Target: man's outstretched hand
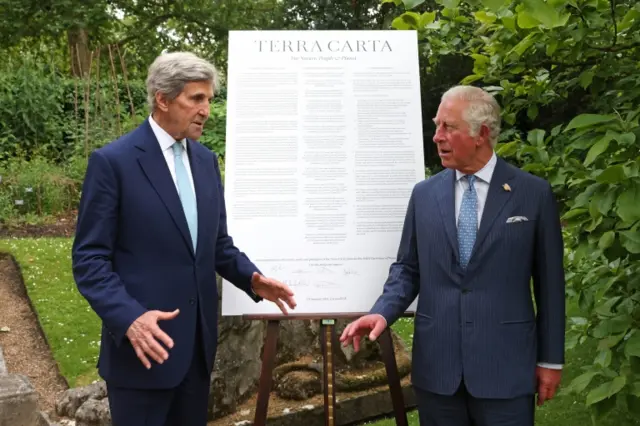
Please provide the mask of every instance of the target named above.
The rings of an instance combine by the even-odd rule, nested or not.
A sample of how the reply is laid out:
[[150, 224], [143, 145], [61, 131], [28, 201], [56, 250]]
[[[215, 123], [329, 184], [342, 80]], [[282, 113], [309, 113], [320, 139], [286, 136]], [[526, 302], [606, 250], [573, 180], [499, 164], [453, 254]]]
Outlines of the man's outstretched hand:
[[360, 348], [360, 341], [363, 335], [369, 332], [369, 338], [371, 341], [375, 341], [385, 329], [387, 325], [385, 318], [381, 315], [377, 314], [370, 314], [364, 316], [349, 324], [345, 328], [340, 338], [340, 340], [345, 347], [352, 343], [355, 351], [358, 352]]
[[159, 344], [158, 340], [162, 342], [167, 348], [172, 348], [174, 344], [173, 340], [158, 326], [158, 321], [174, 319], [179, 313], [179, 308], [172, 312], [164, 312], [155, 310], [146, 312], [134, 321], [127, 331], [126, 335], [130, 341], [134, 349], [137, 356], [148, 370], [152, 367], [147, 355], [160, 364], [168, 359], [168, 352]]
[[290, 309], [295, 309], [296, 305], [293, 291], [286, 285], [274, 279], [265, 277], [262, 275], [254, 272], [252, 276], [251, 285], [254, 292], [259, 296], [276, 304], [285, 315], [289, 315], [284, 303], [289, 306]]

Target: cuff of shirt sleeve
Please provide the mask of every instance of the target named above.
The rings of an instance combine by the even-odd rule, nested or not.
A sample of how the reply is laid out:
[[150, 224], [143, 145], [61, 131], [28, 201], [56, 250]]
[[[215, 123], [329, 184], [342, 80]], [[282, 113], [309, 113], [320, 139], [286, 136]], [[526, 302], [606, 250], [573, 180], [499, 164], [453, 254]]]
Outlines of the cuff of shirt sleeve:
[[260, 302], [264, 299], [263, 298], [255, 293], [252, 287], [253, 286], [250, 286], [248, 294], [256, 303]]
[[536, 364], [540, 367], [544, 368], [560, 370], [563, 368], [563, 365], [561, 364], [541, 363]]

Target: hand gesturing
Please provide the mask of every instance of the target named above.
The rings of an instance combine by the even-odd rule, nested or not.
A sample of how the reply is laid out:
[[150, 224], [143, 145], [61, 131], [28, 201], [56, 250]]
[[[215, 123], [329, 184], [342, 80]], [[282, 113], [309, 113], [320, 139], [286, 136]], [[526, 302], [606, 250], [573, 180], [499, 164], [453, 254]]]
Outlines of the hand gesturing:
[[387, 325], [385, 318], [381, 315], [377, 314], [370, 314], [361, 317], [346, 326], [340, 338], [340, 340], [345, 347], [352, 343], [356, 353], [359, 351], [361, 338], [367, 334], [371, 341], [375, 341], [385, 329]]
[[252, 276], [251, 284], [254, 292], [261, 297], [274, 303], [280, 308], [284, 315], [289, 315], [283, 302], [284, 301], [291, 309], [295, 308], [296, 304], [293, 291], [286, 285], [274, 279], [268, 278], [254, 272]]
[[158, 340], [162, 342], [167, 348], [172, 348], [174, 344], [173, 340], [158, 326], [158, 321], [174, 319], [179, 313], [178, 309], [172, 312], [164, 312], [155, 310], [146, 312], [134, 321], [127, 331], [126, 335], [130, 341], [134, 349], [137, 356], [148, 370], [152, 367], [147, 355], [160, 364], [169, 358], [166, 350], [159, 344]]

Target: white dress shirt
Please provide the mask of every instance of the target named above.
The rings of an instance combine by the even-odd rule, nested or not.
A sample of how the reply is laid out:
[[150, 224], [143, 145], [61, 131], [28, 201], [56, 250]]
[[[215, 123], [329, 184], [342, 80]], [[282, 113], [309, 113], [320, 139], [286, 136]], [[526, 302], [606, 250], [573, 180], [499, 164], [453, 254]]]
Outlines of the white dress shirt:
[[[177, 190], [178, 188], [175, 167], [175, 155], [172, 147], [176, 140], [157, 124], [151, 116], [149, 118], [149, 122], [159, 144]], [[189, 177], [191, 188], [195, 193], [193, 178], [187, 153], [187, 149], [186, 138], [179, 142], [181, 143], [183, 148], [182, 161], [187, 171]]]

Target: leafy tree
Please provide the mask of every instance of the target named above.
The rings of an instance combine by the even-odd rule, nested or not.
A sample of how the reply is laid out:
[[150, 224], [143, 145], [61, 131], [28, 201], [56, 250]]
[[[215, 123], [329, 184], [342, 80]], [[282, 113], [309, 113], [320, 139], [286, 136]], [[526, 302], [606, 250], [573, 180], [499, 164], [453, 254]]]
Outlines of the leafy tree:
[[[4, 18], [0, 24], [0, 48], [7, 48], [19, 45], [26, 40], [44, 40], [69, 54], [72, 73], [77, 76], [88, 73], [92, 52], [101, 46], [111, 45], [127, 52], [127, 62], [133, 74], [144, 74], [151, 60], [163, 50], [189, 49], [211, 57], [218, 62], [226, 63], [226, 42], [229, 29], [262, 29], [282, 26], [282, 2], [275, 0], [186, 0], [177, 2], [142, 0], [0, 0], [0, 12]], [[105, 47], [101, 53], [109, 58], [109, 53]]]
[[439, 7], [419, 13], [411, 9], [425, 2], [418, 0], [381, 0], [405, 7], [406, 11], [392, 21], [393, 28], [417, 30], [430, 67], [434, 67], [453, 54], [462, 55], [473, 61], [472, 70], [461, 83], [480, 85], [493, 92], [502, 104], [505, 127], [497, 153], [519, 163], [524, 169], [548, 179], [561, 202], [566, 232], [568, 295], [578, 301], [581, 315], [570, 320], [567, 348], [597, 341], [597, 356], [564, 391], [583, 393], [596, 419], [610, 411], [617, 404], [640, 415], [640, 201], [640, 39], [640, 3], [628, 0], [519, 0], [515, 1], [493, 0], [439, 0]]
[[388, 26], [388, 19], [393, 16], [389, 13], [396, 7], [391, 3], [381, 4], [379, 0], [355, 0], [341, 1], [319, 0], [315, 1], [301, 0], [286, 0], [284, 10], [284, 20], [287, 28], [294, 29], [339, 30], [355, 30], [378, 29]]

